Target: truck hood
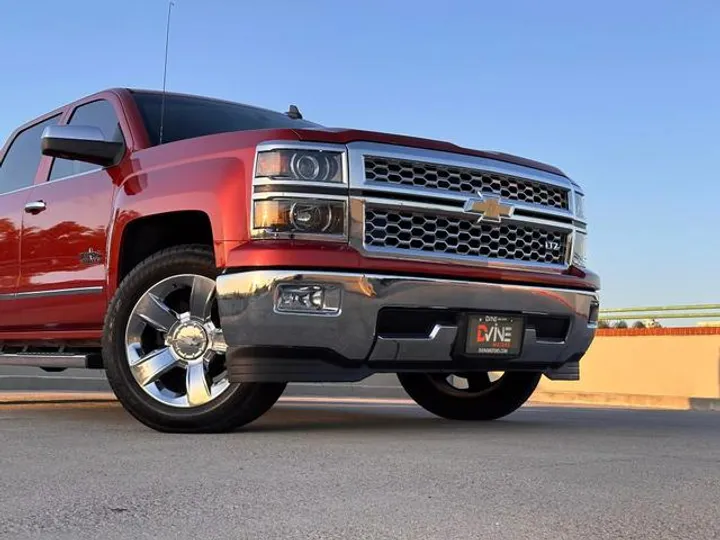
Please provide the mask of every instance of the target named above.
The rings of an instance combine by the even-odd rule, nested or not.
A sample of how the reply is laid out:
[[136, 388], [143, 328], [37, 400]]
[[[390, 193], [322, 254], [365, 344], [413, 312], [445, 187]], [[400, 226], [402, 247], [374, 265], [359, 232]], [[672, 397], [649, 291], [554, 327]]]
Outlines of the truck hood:
[[560, 169], [544, 163], [500, 152], [476, 150], [462, 147], [448, 142], [387, 133], [344, 128], [333, 128], [319, 127], [310, 129], [297, 129], [293, 130], [301, 140], [306, 141], [345, 144], [358, 141], [363, 141], [397, 145], [462, 154], [497, 160], [528, 167], [558, 175], [566, 176]]

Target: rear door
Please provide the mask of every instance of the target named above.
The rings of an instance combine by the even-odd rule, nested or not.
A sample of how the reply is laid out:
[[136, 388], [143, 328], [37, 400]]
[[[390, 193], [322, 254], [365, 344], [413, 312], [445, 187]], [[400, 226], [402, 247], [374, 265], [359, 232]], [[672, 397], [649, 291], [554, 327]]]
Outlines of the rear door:
[[[37, 205], [38, 210], [25, 216], [22, 235], [20, 278], [17, 297], [24, 324], [29, 327], [62, 330], [96, 329], [101, 327], [107, 303], [105, 266], [107, 233], [111, 217], [114, 189], [113, 174], [119, 174], [118, 167], [104, 168], [92, 164], [56, 158], [51, 165], [48, 181], [36, 184], [28, 200], [28, 205]], [[115, 106], [104, 98], [79, 105], [71, 114], [69, 124], [99, 127], [107, 140], [124, 141]]]
[[20, 131], [10, 142], [0, 164], [0, 329], [7, 330], [20, 325], [15, 298], [19, 279], [20, 259], [20, 242], [24, 207], [31, 192], [41, 159], [40, 138], [45, 127], [59, 123], [59, 114]]

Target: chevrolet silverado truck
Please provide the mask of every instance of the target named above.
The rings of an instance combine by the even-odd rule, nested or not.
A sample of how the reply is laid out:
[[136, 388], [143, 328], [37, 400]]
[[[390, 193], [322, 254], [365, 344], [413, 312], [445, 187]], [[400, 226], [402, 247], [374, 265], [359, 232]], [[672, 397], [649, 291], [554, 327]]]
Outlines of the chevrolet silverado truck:
[[252, 422], [271, 408], [290, 382], [351, 382], [379, 373], [395, 373], [410, 398], [435, 415], [455, 420], [492, 420], [511, 414], [531, 396], [541, 378], [578, 380], [580, 361], [592, 341], [597, 326], [599, 277], [586, 268], [586, 228], [582, 189], [556, 167], [502, 153], [470, 150], [445, 142], [360, 130], [327, 128], [304, 119], [295, 105], [285, 113], [199, 96], [129, 89], [110, 89], [81, 99], [29, 122], [13, 132], [0, 154], [0, 364], [34, 366], [52, 371], [75, 367], [104, 369], [112, 389], [128, 413], [155, 430], [175, 432], [226, 431]]

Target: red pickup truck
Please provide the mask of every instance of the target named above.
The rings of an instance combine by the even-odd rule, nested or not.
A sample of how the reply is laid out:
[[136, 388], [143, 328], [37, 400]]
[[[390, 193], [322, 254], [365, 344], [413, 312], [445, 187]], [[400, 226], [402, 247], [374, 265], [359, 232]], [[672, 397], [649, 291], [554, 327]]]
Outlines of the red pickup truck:
[[159, 431], [225, 431], [255, 420], [273, 406], [289, 382], [359, 381], [375, 373], [397, 373], [401, 385], [418, 404], [442, 418], [489, 421], [512, 413], [530, 397], [543, 374], [551, 379], [578, 380], [580, 360], [591, 343], [597, 326], [599, 278], [585, 267], [586, 225], [581, 188], [555, 167], [501, 153], [470, 150], [443, 142], [359, 130], [326, 128], [305, 120], [294, 105], [285, 113], [198, 96], [114, 88], [89, 96], [37, 118], [14, 131], [0, 154], [0, 364], [35, 366], [50, 370], [80, 367], [103, 369], [122, 406], [143, 423]]

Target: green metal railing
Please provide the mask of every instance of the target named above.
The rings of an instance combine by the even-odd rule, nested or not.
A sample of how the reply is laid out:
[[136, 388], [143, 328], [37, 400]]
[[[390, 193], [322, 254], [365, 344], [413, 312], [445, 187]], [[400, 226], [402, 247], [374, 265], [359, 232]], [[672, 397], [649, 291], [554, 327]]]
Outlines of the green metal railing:
[[620, 308], [613, 309], [609, 308], [600, 310], [600, 320], [608, 321], [658, 319], [694, 319], [717, 318], [720, 320], [720, 304], [694, 304], [692, 305], [656, 306]]

